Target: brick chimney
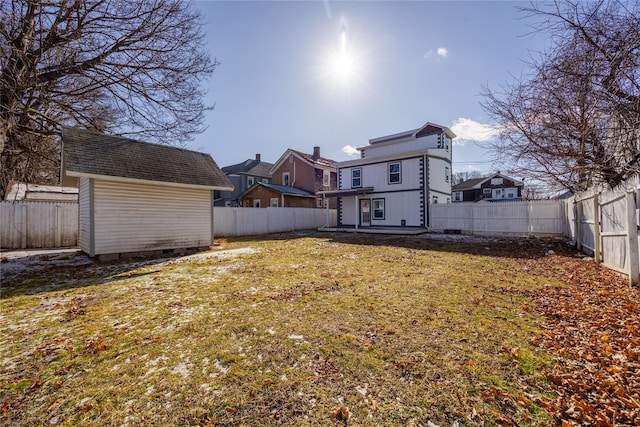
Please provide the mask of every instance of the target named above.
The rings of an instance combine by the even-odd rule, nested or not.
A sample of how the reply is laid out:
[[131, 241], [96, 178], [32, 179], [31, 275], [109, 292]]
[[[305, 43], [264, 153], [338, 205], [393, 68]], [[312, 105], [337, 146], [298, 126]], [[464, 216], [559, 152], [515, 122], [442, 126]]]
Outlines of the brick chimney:
[[260, 153], [257, 153], [255, 156], [255, 160], [259, 162], [261, 161], [261, 157]]
[[313, 149], [313, 157], [312, 155], [313, 160], [318, 160], [316, 159], [320, 158], [320, 147], [318, 146], [314, 146]]

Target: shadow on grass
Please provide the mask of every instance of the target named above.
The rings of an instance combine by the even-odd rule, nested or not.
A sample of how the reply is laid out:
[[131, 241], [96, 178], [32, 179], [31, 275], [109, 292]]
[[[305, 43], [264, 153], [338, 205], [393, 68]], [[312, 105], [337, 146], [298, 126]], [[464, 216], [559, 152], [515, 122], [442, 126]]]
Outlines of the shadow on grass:
[[[387, 247], [400, 247], [413, 250], [455, 253], [493, 257], [502, 257], [516, 259], [535, 259], [545, 257], [550, 249], [559, 255], [573, 256], [576, 251], [567, 245], [566, 239], [556, 238], [525, 238], [479, 237], [456, 235], [428, 234], [404, 236], [393, 235], [335, 232], [303, 231], [297, 232], [250, 236], [218, 238], [218, 242], [240, 243], [289, 241], [306, 238], [317, 238], [336, 244]], [[0, 301], [23, 295], [34, 295], [42, 293], [61, 291], [109, 283], [122, 279], [138, 277], [159, 273], [161, 269], [137, 272], [138, 269], [167, 262], [178, 258], [183, 255], [162, 256], [158, 258], [128, 259], [109, 262], [92, 261], [75, 265], [71, 261], [67, 264], [58, 262], [52, 265], [45, 264], [43, 268], [36, 271], [28, 271], [3, 280], [0, 296]]]

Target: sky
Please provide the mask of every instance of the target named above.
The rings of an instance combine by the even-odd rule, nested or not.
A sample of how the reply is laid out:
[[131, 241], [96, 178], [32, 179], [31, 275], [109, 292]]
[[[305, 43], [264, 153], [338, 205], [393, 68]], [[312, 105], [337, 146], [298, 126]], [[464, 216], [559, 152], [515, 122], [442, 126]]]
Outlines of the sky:
[[528, 71], [524, 62], [534, 52], [543, 51], [545, 40], [531, 31], [533, 21], [517, 8], [528, 3], [500, 1], [395, 1], [391, 2], [367, 1], [198, 1], [194, 4], [203, 12], [208, 50], [220, 64], [205, 85], [208, 91], [206, 102], [216, 107], [206, 115], [207, 130], [195, 138], [190, 148], [209, 153], [221, 167], [252, 159], [259, 152], [263, 161], [275, 163], [288, 148], [310, 153], [319, 145], [323, 157], [342, 162], [357, 157], [356, 147], [366, 146], [370, 139], [418, 128], [428, 122], [450, 127], [457, 135], [453, 149], [453, 171], [490, 173], [500, 169], [487, 147], [496, 134], [490, 120], [480, 106], [482, 85], [495, 89]]

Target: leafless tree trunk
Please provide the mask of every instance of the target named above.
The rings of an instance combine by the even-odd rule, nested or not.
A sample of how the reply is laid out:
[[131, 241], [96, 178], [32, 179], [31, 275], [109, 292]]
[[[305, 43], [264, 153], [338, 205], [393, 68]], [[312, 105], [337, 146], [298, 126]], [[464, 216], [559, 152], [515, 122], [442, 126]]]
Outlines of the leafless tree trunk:
[[551, 7], [537, 3], [523, 10], [541, 20], [536, 30], [548, 35], [553, 43], [549, 50], [529, 60], [530, 73], [504, 85], [499, 91], [484, 88], [485, 100], [482, 107], [501, 125], [501, 139], [493, 146], [497, 153], [511, 161], [511, 170], [554, 187], [580, 191], [594, 184], [603, 183], [614, 186], [640, 171], [640, 152], [638, 146], [640, 131], [640, 6], [636, 3], [627, 4], [615, 0], [597, 2], [557, 2]]
[[55, 183], [59, 172], [59, 127], [63, 124], [170, 144], [182, 144], [203, 130], [204, 111], [210, 108], [202, 103], [205, 93], [200, 83], [212, 74], [217, 63], [211, 59], [204, 45], [204, 35], [199, 12], [194, 10], [191, 3], [175, 0], [0, 0], [0, 196], [9, 179]]

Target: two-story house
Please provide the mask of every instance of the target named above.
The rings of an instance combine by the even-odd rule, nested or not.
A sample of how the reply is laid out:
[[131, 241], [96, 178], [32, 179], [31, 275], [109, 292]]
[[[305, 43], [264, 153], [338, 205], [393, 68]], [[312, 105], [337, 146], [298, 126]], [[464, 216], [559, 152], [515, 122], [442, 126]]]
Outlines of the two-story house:
[[427, 228], [429, 224], [429, 203], [449, 203], [451, 198], [451, 182], [452, 140], [456, 135], [446, 127], [431, 123], [427, 123], [420, 128], [387, 136], [371, 139], [368, 146], [358, 148], [361, 154], [360, 159], [341, 162], [337, 164], [338, 190], [322, 192], [327, 197], [337, 197], [338, 227], [352, 228], [369, 227], [408, 227]]
[[522, 191], [524, 187], [524, 182], [502, 175], [499, 171], [487, 177], [481, 178], [470, 179], [453, 186], [452, 191], [452, 202], [476, 202], [481, 200], [494, 202], [497, 201], [522, 201]]
[[255, 159], [248, 159], [240, 163], [223, 167], [222, 170], [230, 180], [234, 187], [234, 191], [224, 191], [216, 192], [214, 206], [225, 206], [230, 207], [241, 206], [240, 198], [242, 194], [254, 185], [259, 182], [267, 184], [271, 182], [271, 175], [270, 170], [273, 164], [261, 161], [261, 154], [256, 154]]
[[241, 198], [244, 206], [257, 206], [264, 207], [268, 206], [287, 207], [323, 207], [323, 197], [318, 192], [337, 189], [336, 161], [320, 156], [320, 147], [316, 146], [310, 154], [288, 148], [270, 169], [272, 180], [270, 185], [261, 185], [250, 189], [243, 194]]

